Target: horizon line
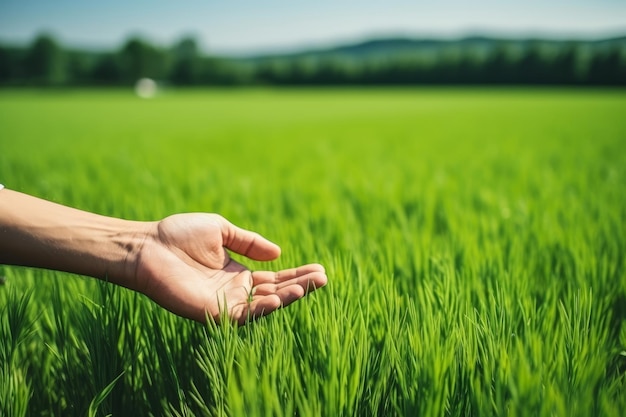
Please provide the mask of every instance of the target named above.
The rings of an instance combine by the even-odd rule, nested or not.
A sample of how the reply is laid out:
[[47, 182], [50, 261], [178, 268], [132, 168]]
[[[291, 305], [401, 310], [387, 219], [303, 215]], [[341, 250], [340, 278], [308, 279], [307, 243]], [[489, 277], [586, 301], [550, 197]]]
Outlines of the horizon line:
[[332, 39], [304, 41], [289, 44], [264, 46], [209, 48], [203, 47], [204, 41], [202, 37], [192, 32], [188, 33], [183, 32], [172, 41], [168, 42], [157, 41], [156, 37], [136, 31], [129, 31], [118, 42], [84, 43], [68, 40], [54, 31], [43, 29], [33, 34], [28, 40], [0, 37], [0, 44], [16, 47], [26, 47], [41, 35], [49, 35], [66, 48], [77, 50], [90, 50], [104, 52], [114, 50], [124, 44], [128, 39], [137, 38], [141, 39], [156, 46], [166, 48], [175, 44], [185, 38], [195, 39], [201, 52], [236, 57], [287, 54], [337, 48], [383, 40], [407, 40], [460, 41], [473, 38], [482, 38], [494, 40], [503, 40], [520, 41], [524, 40], [590, 42], [626, 38], [626, 27], [617, 29], [610, 29], [599, 31], [577, 32], [539, 29], [535, 30], [516, 30], [508, 31], [489, 29], [472, 29], [437, 33], [433, 31], [427, 32], [393, 31], [354, 35]]

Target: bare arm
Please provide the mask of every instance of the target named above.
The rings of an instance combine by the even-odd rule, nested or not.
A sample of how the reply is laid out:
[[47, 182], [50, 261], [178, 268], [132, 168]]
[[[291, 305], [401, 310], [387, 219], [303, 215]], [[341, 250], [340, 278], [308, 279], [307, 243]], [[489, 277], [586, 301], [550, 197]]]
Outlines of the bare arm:
[[203, 322], [207, 314], [218, 322], [222, 312], [227, 312], [231, 320], [244, 323], [249, 319], [265, 315], [302, 297], [308, 292], [325, 285], [327, 280], [323, 267], [313, 264], [278, 272], [264, 271], [253, 272], [231, 259], [226, 249], [263, 261], [277, 258], [280, 254], [279, 247], [257, 234], [237, 227], [217, 214], [198, 213], [174, 215], [157, 222], [132, 221], [103, 216], [67, 207], [11, 190], [1, 189], [0, 194], [0, 263], [52, 269], [85, 275], [109, 281], [146, 294], [162, 306], [177, 314]]
[[111, 281], [122, 285], [127, 284], [127, 277], [150, 224], [124, 220], [99, 215], [64, 206], [11, 190], [5, 189], [0, 191], [0, 263], [52, 269], [96, 277], [102, 279], [107, 278]]

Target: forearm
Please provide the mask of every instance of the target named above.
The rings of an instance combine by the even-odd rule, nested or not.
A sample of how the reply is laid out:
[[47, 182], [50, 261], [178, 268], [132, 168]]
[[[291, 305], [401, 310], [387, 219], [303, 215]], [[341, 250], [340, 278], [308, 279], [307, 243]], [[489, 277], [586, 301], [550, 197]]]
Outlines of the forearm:
[[123, 220], [99, 215], [71, 208], [7, 189], [2, 189], [0, 193], [0, 264], [10, 264], [59, 270], [108, 280], [117, 284], [133, 288], [135, 258], [141, 246], [149, 223]]

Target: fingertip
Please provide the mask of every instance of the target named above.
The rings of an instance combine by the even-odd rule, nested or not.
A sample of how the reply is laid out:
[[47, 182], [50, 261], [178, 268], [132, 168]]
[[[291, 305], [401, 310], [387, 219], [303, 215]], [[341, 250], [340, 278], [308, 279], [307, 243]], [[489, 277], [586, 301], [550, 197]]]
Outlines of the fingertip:
[[316, 288], [319, 288], [327, 285], [328, 281], [328, 278], [326, 274], [324, 273], [322, 273], [316, 276], [317, 279], [314, 279], [314, 281]]
[[[325, 269], [323, 265], [316, 263], [310, 265], [310, 269], [313, 271], [311, 281], [313, 287], [310, 291], [326, 286], [328, 282], [328, 278]], [[311, 287], [311, 285], [308, 286]]]
[[306, 294], [314, 291], [327, 285], [328, 279], [326, 273], [315, 272], [317, 273], [312, 273], [307, 275]]
[[319, 272], [324, 273], [326, 272], [324, 266], [318, 263], [314, 263], [307, 265], [307, 266], [311, 272]]
[[269, 261], [277, 259], [281, 254], [281, 248], [276, 244], [270, 241], [259, 235], [258, 234], [258, 238], [256, 247], [251, 249], [247, 255], [249, 257], [256, 260], [261, 261]]
[[273, 260], [279, 258], [282, 252], [280, 246], [273, 242], [269, 241], [268, 241], [270, 245], [271, 249], [268, 252], [271, 257], [271, 258], [267, 260]]
[[296, 274], [300, 275], [312, 273], [318, 273], [325, 274], [325, 269], [321, 264], [315, 263], [310, 263], [312, 264], [307, 264], [300, 266], [295, 269], [296, 273]]
[[276, 244], [267, 239], [259, 233], [247, 230], [231, 224], [231, 223], [224, 219], [224, 228], [222, 229], [224, 244], [225, 247], [237, 253], [258, 261], [268, 261], [273, 260], [279, 257], [281, 253], [280, 247]]

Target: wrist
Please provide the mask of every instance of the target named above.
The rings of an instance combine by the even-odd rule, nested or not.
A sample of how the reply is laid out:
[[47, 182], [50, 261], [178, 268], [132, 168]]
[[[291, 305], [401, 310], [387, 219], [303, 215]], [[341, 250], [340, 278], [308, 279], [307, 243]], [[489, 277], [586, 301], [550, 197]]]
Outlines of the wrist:
[[96, 274], [90, 273], [89, 275], [135, 290], [139, 289], [142, 285], [138, 281], [137, 272], [139, 264], [141, 252], [152, 233], [154, 226], [154, 222], [145, 222], [124, 220], [112, 218], [107, 218], [112, 222], [111, 227], [103, 236], [100, 244], [103, 249], [100, 253], [102, 257], [101, 261], [103, 266]]

